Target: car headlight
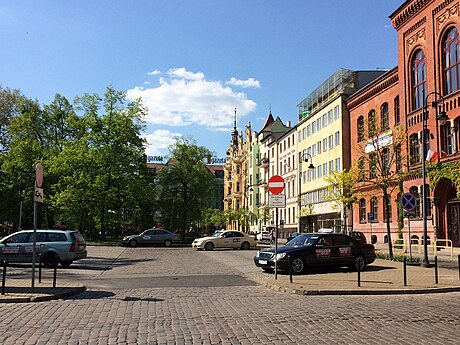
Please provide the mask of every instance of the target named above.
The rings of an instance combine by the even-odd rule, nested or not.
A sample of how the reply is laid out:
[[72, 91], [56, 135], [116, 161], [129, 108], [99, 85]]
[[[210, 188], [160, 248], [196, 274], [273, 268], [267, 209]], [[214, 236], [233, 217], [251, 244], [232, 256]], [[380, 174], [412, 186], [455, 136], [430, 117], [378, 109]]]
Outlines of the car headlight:
[[286, 253], [278, 253], [276, 256], [276, 260], [278, 260], [283, 259], [286, 255]]

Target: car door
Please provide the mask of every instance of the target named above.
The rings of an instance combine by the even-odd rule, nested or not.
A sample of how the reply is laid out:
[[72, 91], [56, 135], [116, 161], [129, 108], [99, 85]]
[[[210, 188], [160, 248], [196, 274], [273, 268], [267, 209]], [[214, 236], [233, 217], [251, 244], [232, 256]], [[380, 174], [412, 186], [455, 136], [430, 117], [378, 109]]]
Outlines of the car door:
[[331, 235], [323, 235], [316, 243], [315, 248], [315, 252], [314, 250], [315, 257], [312, 261], [312, 263], [318, 266], [328, 266], [333, 265], [334, 260], [333, 255], [333, 243]]
[[154, 234], [155, 230], [151, 229], [152, 230], [148, 230], [144, 231], [140, 237], [139, 241], [143, 244], [153, 244], [154, 242]]
[[25, 250], [24, 248], [27, 244], [27, 240], [31, 233], [27, 232], [22, 233], [18, 233], [11, 236], [4, 240], [0, 245], [0, 258], [7, 261], [14, 262], [25, 262], [30, 261], [24, 256]]
[[165, 231], [161, 230], [154, 230], [152, 237], [153, 239], [153, 243], [156, 244], [163, 244], [166, 235]]
[[353, 261], [353, 256], [352, 247], [354, 242], [349, 236], [340, 234], [336, 234], [332, 236], [333, 243], [332, 254], [333, 264], [337, 266], [346, 266], [350, 265]]

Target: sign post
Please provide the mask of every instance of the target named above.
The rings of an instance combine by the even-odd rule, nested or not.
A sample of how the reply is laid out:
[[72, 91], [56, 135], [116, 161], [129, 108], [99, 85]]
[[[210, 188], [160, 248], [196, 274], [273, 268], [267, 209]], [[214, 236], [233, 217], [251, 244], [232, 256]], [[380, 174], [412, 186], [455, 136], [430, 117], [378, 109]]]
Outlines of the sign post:
[[269, 178], [268, 184], [268, 188], [271, 194], [275, 195], [269, 195], [269, 207], [275, 207], [275, 213], [276, 217], [275, 224], [275, 281], [277, 278], [277, 262], [278, 240], [278, 207], [285, 207], [285, 195], [279, 195], [284, 189], [284, 185], [285, 181], [280, 175], [275, 175]]
[[411, 232], [410, 228], [411, 216], [416, 205], [416, 198], [413, 194], [409, 193], [405, 193], [401, 198], [401, 202], [403, 209], [407, 212], [404, 212], [404, 215], [406, 215], [408, 220], [408, 225], [409, 249], [410, 259], [412, 259], [411, 246]]
[[37, 214], [37, 203], [43, 203], [43, 168], [41, 164], [37, 162], [35, 169], [35, 178], [34, 195], [33, 200], [34, 198], [34, 224], [33, 235], [32, 258], [32, 279], [31, 283], [32, 291], [34, 291], [35, 281], [36, 246]]

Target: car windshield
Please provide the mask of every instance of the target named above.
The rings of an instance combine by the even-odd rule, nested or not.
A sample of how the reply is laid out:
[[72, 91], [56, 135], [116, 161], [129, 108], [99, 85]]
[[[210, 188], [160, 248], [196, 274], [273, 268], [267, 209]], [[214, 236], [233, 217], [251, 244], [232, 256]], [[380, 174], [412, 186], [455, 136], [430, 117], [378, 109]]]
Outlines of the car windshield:
[[212, 236], [213, 237], [218, 237], [222, 235], [222, 232], [221, 231], [217, 231], [213, 233]]
[[319, 237], [319, 235], [317, 234], [300, 234], [288, 242], [285, 246], [288, 247], [305, 246], [309, 246], [316, 242], [316, 241]]

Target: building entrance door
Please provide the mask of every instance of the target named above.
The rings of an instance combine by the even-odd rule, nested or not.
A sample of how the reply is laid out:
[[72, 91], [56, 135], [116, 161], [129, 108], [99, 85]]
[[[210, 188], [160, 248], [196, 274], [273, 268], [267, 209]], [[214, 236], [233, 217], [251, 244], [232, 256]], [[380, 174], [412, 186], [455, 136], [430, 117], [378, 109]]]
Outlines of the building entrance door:
[[460, 246], [460, 202], [455, 202], [451, 203], [448, 203], [448, 215], [449, 219], [448, 234], [448, 238], [452, 240], [452, 242], [453, 246], [458, 247]]

